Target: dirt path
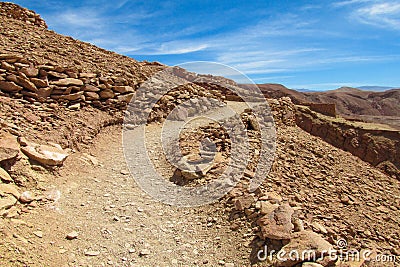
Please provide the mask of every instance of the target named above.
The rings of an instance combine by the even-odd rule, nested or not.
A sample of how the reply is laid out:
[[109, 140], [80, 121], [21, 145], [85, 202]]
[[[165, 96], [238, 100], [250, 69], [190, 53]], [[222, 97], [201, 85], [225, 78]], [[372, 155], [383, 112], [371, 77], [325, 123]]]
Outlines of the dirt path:
[[[121, 127], [108, 127], [98, 136], [94, 146], [87, 153], [93, 154], [92, 163], [86, 153], [75, 153], [68, 158], [60, 172], [60, 176], [46, 182], [48, 188], [60, 191], [61, 195], [57, 202], [36, 208], [22, 217], [22, 221], [5, 222], [8, 233], [13, 243], [8, 244], [10, 254], [5, 256], [5, 265], [16, 266], [25, 264], [29, 266], [199, 266], [249, 266], [250, 243], [253, 238], [250, 227], [232, 231], [222, 204], [217, 204], [194, 208], [178, 208], [165, 205], [153, 200], [137, 186], [133, 178], [128, 174], [121, 143]], [[78, 231], [78, 239], [67, 240], [66, 235], [73, 231]], [[153, 149], [152, 154], [155, 159], [161, 158], [161, 150]], [[16, 262], [8, 262], [14, 258]], [[158, 164], [160, 168], [167, 168]]]

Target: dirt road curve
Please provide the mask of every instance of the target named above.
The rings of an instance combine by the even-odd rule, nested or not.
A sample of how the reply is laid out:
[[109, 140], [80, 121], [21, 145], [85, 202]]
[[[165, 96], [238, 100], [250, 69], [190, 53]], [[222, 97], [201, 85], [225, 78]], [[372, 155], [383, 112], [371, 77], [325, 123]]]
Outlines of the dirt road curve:
[[[120, 126], [105, 129], [98, 137], [94, 147], [86, 152], [94, 156], [94, 159], [81, 152], [69, 156], [57, 179], [49, 176], [44, 186], [55, 189], [47, 191], [54, 194], [58, 189], [61, 194], [59, 200], [44, 207], [38, 207], [22, 217], [22, 221], [5, 222], [4, 228], [7, 235], [13, 236], [13, 243], [4, 244], [9, 251], [5, 256], [5, 266], [79, 266], [225, 266], [249, 266], [250, 243], [252, 239], [251, 233], [248, 229], [230, 230], [227, 215], [223, 213], [222, 203], [198, 208], [176, 208], [156, 202], [139, 189], [134, 180], [128, 173], [122, 150]], [[77, 239], [67, 240], [66, 235], [73, 231], [79, 232]], [[160, 150], [151, 150], [155, 159]], [[158, 168], [166, 167], [159, 163]], [[150, 128], [151, 133], [155, 130]]]

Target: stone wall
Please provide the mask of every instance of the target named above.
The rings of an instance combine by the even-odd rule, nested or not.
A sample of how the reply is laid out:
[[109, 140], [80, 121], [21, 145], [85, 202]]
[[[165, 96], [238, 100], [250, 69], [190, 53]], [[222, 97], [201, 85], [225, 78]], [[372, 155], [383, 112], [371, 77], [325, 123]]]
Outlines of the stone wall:
[[307, 105], [310, 107], [311, 111], [312, 110], [328, 116], [335, 117], [336, 117], [336, 105], [333, 103], [311, 103]]
[[[62, 66], [52, 63], [40, 64], [26, 59], [21, 56], [12, 54], [0, 54], [0, 95], [9, 96], [15, 98], [22, 98], [32, 103], [57, 103], [62, 104], [72, 109], [78, 109], [83, 106], [89, 105], [101, 109], [126, 109], [127, 105], [136, 94], [136, 90], [142, 85], [133, 74], [127, 73], [120, 75], [115, 74], [111, 71], [107, 74], [95, 72], [85, 72], [76, 66]], [[167, 70], [155, 75], [156, 79], [147, 81], [147, 87], [142, 89], [136, 99], [140, 104], [139, 111], [144, 111], [154, 104], [154, 108], [149, 117], [145, 116], [150, 121], [161, 121], [178, 105], [194, 97], [204, 97], [215, 100], [204, 103], [194, 103], [191, 107], [200, 110], [219, 106], [223, 102], [221, 94], [195, 84], [176, 76], [172, 68], [172, 72]], [[171, 89], [164, 94], [159, 94], [167, 87]], [[140, 116], [142, 112], [130, 112]]]
[[112, 106], [117, 107], [129, 102], [133, 95], [134, 89], [136, 85], [134, 82], [124, 78], [111, 75], [106, 76], [95, 73], [86, 73], [75, 67], [68, 67], [60, 66], [50, 63], [43, 65], [39, 65], [34, 62], [29, 61], [17, 55], [5, 54], [0, 54], [0, 90], [2, 94], [18, 98], [23, 98], [30, 102], [61, 102], [67, 105], [82, 104], [82, 105], [89, 104], [97, 107]]
[[47, 25], [45, 21], [41, 18], [39, 14], [37, 14], [33, 11], [19, 6], [15, 4], [7, 2], [0, 2], [0, 15], [19, 20], [28, 24], [35, 25], [42, 28], [47, 28]]
[[296, 122], [299, 127], [313, 135], [321, 137], [325, 141], [339, 148], [349, 152], [363, 160], [379, 168], [387, 173], [400, 179], [400, 131], [393, 131], [366, 129], [355, 127], [347, 123], [341, 122], [335, 122], [324, 119], [320, 116], [309, 109], [298, 107], [296, 115]]

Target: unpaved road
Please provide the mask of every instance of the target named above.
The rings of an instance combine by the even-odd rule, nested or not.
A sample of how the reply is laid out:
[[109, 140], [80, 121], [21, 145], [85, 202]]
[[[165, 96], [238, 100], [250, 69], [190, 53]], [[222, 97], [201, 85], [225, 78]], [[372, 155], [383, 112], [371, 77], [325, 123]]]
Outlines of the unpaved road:
[[[90, 150], [74, 153], [67, 160], [57, 176], [43, 175], [47, 179], [43, 184], [49, 192], [60, 192], [60, 198], [56, 201], [34, 208], [22, 216], [20, 220], [4, 221], [3, 232], [12, 241], [3, 245], [9, 250], [1, 259], [1, 266], [182, 266], [250, 266], [249, 256], [252, 249], [251, 242], [253, 238], [250, 226], [235, 231], [231, 230], [224, 204], [220, 203], [194, 208], [178, 208], [160, 203], [154, 200], [141, 190], [128, 172], [122, 148], [122, 131], [119, 125], [107, 128], [97, 136], [95, 144]], [[158, 160], [164, 157], [160, 149], [155, 145], [150, 154], [158, 161], [157, 167], [168, 172], [168, 167], [163, 165], [164, 160]], [[73, 231], [78, 231], [78, 239], [66, 240], [67, 234]], [[148, 129], [149, 133], [157, 132], [161, 125], [151, 125]], [[160, 143], [154, 135], [149, 142]]]

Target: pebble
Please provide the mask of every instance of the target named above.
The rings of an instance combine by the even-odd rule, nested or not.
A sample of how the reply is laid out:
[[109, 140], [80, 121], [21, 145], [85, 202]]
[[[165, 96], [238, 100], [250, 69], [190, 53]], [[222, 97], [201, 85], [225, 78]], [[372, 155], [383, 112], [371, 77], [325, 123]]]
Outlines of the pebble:
[[34, 199], [31, 193], [32, 192], [26, 191], [24, 192], [20, 195], [19, 200], [22, 203], [29, 203], [33, 201]]
[[98, 256], [100, 253], [100, 251], [94, 251], [91, 250], [87, 251], [83, 254], [86, 256]]
[[127, 170], [122, 170], [119, 172], [123, 175], [129, 175], [130, 172]]
[[146, 256], [150, 254], [150, 251], [147, 249], [142, 249], [139, 254], [140, 257]]
[[76, 239], [78, 236], [78, 232], [74, 231], [73, 231], [69, 233], [68, 233], [66, 237], [68, 240]]
[[41, 231], [34, 231], [33, 234], [40, 238], [44, 237], [43, 236], [43, 232]]

